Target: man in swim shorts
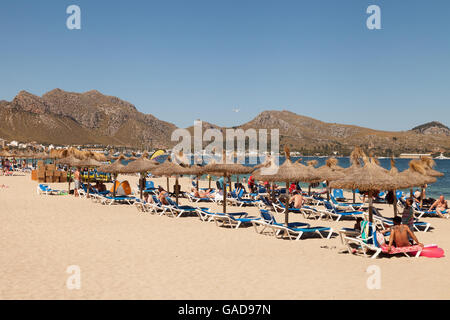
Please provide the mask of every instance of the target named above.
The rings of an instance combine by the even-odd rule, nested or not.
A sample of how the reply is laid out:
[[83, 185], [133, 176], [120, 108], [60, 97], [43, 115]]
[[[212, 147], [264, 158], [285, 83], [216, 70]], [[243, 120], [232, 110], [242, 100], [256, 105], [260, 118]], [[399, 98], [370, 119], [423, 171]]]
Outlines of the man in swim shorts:
[[398, 216], [393, 218], [394, 225], [391, 229], [391, 234], [389, 240], [389, 246], [388, 251], [390, 252], [395, 242], [395, 247], [406, 247], [411, 246], [411, 244], [408, 238], [412, 238], [414, 242], [418, 244], [419, 246], [423, 247], [423, 244], [419, 242], [417, 238], [407, 225], [401, 225], [402, 218]]

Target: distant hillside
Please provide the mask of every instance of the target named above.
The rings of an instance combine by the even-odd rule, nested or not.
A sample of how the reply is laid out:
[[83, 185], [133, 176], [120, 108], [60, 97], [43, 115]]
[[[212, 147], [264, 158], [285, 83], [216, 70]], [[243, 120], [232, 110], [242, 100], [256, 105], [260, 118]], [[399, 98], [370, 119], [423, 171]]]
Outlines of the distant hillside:
[[[156, 147], [167, 148], [174, 145], [170, 140], [172, 133], [177, 127], [173, 124], [158, 119], [152, 115], [141, 113], [130, 103], [113, 96], [108, 96], [94, 90], [83, 93], [76, 93], [55, 89], [40, 97], [24, 91], [20, 92], [11, 102], [0, 101], [0, 137], [10, 140], [29, 141], [59, 144], [98, 144], [144, 148]], [[397, 132], [380, 131], [357, 126], [323, 122], [315, 119], [299, 115], [289, 111], [264, 111], [247, 123], [232, 127], [244, 129], [280, 129], [281, 148], [285, 145], [290, 145], [293, 151], [299, 151], [305, 154], [331, 154], [334, 150], [346, 155], [357, 145], [370, 150], [379, 155], [390, 155], [405, 152], [418, 152], [422, 153], [446, 151], [450, 151], [449, 128], [438, 122], [432, 122], [416, 127], [409, 131]], [[210, 128], [222, 130], [228, 129], [203, 121], [203, 132]], [[193, 126], [188, 129], [193, 135]]]
[[334, 151], [338, 151], [341, 154], [349, 154], [353, 147], [358, 145], [368, 150], [372, 150], [374, 154], [387, 156], [407, 152], [419, 152], [423, 153], [432, 152], [436, 152], [443, 148], [450, 151], [450, 140], [447, 135], [441, 133], [434, 135], [411, 131], [399, 132], [392, 132], [375, 130], [357, 126], [323, 122], [315, 119], [299, 115], [289, 111], [264, 111], [248, 123], [243, 124], [237, 127], [244, 129], [252, 128], [279, 129], [280, 133], [281, 146], [290, 145], [292, 150], [296, 150], [306, 154], [313, 154], [317, 153], [330, 154]]
[[427, 135], [443, 135], [450, 136], [450, 129], [446, 126], [439, 122], [435, 121], [434, 121], [416, 127], [411, 130], [415, 132]]
[[131, 104], [116, 97], [104, 95], [97, 91], [91, 91], [84, 93], [77, 93], [67, 92], [56, 88], [40, 97], [22, 90], [11, 102], [0, 101], [0, 136], [7, 139], [14, 139], [24, 141], [32, 140], [44, 143], [71, 144], [91, 144], [95, 143], [108, 145], [137, 146], [169, 147], [170, 136], [176, 126], [172, 124], [158, 119], [151, 115], [141, 113]]

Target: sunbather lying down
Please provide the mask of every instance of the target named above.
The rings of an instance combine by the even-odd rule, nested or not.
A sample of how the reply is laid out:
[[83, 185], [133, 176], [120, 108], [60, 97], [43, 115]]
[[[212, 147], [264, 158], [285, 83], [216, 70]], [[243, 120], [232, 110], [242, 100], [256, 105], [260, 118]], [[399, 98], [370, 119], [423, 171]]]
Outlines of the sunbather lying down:
[[[407, 225], [401, 224], [402, 220], [401, 217], [394, 217], [393, 221], [394, 225], [390, 230], [391, 232], [389, 240], [389, 245], [386, 252], [390, 252], [393, 250], [403, 247], [410, 247], [411, 245], [409, 238], [413, 239], [415, 243], [419, 246], [423, 248], [423, 244], [419, 242], [417, 238]], [[393, 247], [394, 243], [396, 245]]]
[[192, 188], [191, 191], [193, 193], [194, 197], [201, 198], [214, 198], [214, 195], [211, 194], [212, 189], [208, 189], [204, 191], [199, 191], [198, 189], [194, 188]]

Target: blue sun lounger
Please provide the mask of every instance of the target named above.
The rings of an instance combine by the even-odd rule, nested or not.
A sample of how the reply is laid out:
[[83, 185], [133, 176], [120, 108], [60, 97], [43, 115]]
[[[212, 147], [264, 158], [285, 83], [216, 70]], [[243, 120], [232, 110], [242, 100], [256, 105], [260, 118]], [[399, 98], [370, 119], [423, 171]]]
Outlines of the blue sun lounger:
[[286, 236], [291, 240], [300, 240], [304, 234], [318, 234], [322, 239], [323, 237], [322, 232], [328, 232], [327, 239], [329, 239], [333, 233], [333, 229], [328, 227], [310, 227], [309, 224], [299, 222], [289, 223], [288, 226], [281, 224], [276, 222], [275, 218], [269, 211], [265, 210], [260, 210], [261, 215], [263, 222], [256, 221], [252, 222], [254, 225], [257, 233], [256, 224], [263, 224], [265, 228], [267, 227], [273, 230], [275, 236], [283, 238]]

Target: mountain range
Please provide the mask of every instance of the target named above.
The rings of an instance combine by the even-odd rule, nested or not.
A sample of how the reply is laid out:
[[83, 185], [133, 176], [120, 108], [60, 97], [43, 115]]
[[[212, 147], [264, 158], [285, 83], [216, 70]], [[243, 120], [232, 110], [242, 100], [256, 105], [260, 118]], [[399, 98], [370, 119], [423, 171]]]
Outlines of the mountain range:
[[[20, 91], [12, 101], [0, 101], [0, 138], [28, 142], [34, 141], [46, 144], [95, 144], [132, 147], [144, 149], [153, 148], [170, 148], [174, 143], [170, 141], [172, 132], [177, 128], [174, 124], [158, 119], [152, 115], [139, 112], [134, 105], [113, 96], [107, 96], [95, 90], [82, 93], [67, 92], [60, 89], [55, 89], [39, 97], [25, 91]], [[315, 119], [299, 115], [289, 111], [264, 111], [249, 122], [233, 127], [243, 129], [279, 129], [281, 146], [290, 145], [291, 149], [308, 154], [338, 152], [345, 155], [356, 145], [373, 150], [375, 154], [387, 155], [403, 152], [429, 152], [450, 151], [450, 129], [440, 122], [431, 122], [414, 128], [408, 131], [393, 132], [376, 130], [357, 126], [323, 122]], [[214, 128], [225, 130], [225, 128], [203, 121], [203, 129]], [[193, 131], [192, 126], [188, 130]]]

